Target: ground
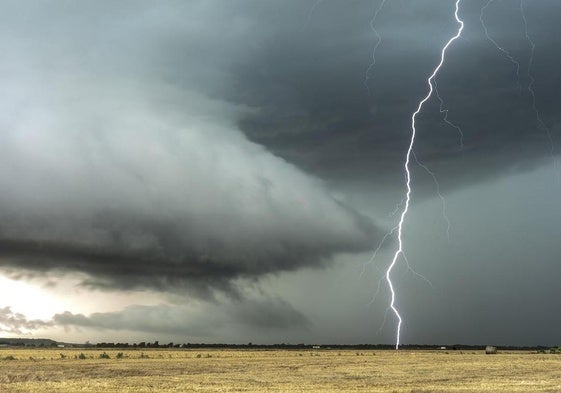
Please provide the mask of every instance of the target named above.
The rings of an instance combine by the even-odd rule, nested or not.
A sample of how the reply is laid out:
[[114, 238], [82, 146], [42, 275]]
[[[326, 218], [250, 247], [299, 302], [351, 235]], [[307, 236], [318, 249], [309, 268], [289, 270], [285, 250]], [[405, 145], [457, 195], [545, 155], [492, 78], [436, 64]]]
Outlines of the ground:
[[494, 355], [485, 355], [483, 351], [360, 351], [318, 350], [126, 350], [52, 349], [25, 349], [3, 348], [0, 352], [0, 392], [260, 392], [394, 392], [398, 393], [469, 392], [561, 392], [561, 355], [524, 352], [505, 352]]

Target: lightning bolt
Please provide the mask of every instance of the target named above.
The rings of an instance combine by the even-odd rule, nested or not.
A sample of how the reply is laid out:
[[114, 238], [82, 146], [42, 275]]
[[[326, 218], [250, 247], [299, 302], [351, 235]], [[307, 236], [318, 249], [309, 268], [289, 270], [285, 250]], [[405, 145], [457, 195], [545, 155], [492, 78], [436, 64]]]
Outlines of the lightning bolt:
[[369, 79], [371, 79], [371, 70], [375, 67], [376, 63], [376, 52], [378, 48], [382, 41], [382, 39], [380, 35], [375, 27], [376, 20], [379, 14], [382, 10], [387, 0], [382, 0], [378, 5], [370, 22], [370, 27], [375, 37], [375, 43], [372, 51], [371, 62], [366, 70], [365, 75], [364, 84], [368, 92], [369, 96], [371, 95], [370, 88], [368, 84]]
[[480, 21], [484, 31], [486, 37], [496, 48], [498, 50], [503, 53], [508, 60], [512, 63], [515, 68], [517, 80], [517, 84], [520, 92], [522, 89], [520, 79], [520, 64], [510, 53], [510, 52], [498, 44], [497, 41], [492, 38], [489, 33], [486, 25], [484, 21], [484, 14], [489, 5], [495, 1], [493, 0], [488, 0], [488, 2], [482, 7], [480, 15]]
[[411, 178], [410, 167], [411, 157], [414, 155], [413, 150], [416, 134], [416, 120], [417, 116], [421, 111], [424, 105], [431, 97], [434, 91], [434, 79], [444, 63], [446, 51], [454, 41], [460, 37], [464, 27], [464, 23], [458, 16], [460, 0], [455, 0], [455, 6], [454, 17], [459, 26], [457, 32], [444, 46], [441, 51], [440, 61], [427, 80], [429, 90], [427, 94], [418, 104], [417, 108], [411, 117], [411, 137], [405, 158], [404, 169], [406, 176], [406, 184], [405, 205], [400, 216], [397, 232], [398, 247], [388, 268], [385, 275], [388, 286], [391, 294], [390, 307], [398, 321], [396, 332], [396, 341], [395, 350], [399, 349], [400, 341], [401, 327], [403, 320], [395, 304], [396, 298], [396, 293], [391, 278], [392, 271], [400, 257], [404, 258], [403, 241], [403, 226], [409, 209], [411, 197]]
[[[554, 141], [550, 130], [543, 120], [537, 106], [537, 102], [534, 87], [535, 83], [535, 79], [532, 74], [531, 70], [532, 68], [535, 49], [535, 45], [529, 33], [528, 25], [522, 0], [519, 3], [520, 13], [523, 21], [525, 37], [530, 48], [530, 52], [527, 67], [527, 77], [529, 81], [527, 88], [527, 90], [531, 97], [533, 111], [535, 115], [538, 129], [544, 130], [550, 145], [550, 149], [549, 153], [553, 163], [553, 167], [556, 178], [558, 178], [557, 167], [557, 162], [555, 155]], [[508, 50], [502, 47], [490, 36], [484, 20], [484, 14], [489, 5], [495, 1], [493, 0], [489, 0], [481, 9], [480, 20], [485, 34], [487, 38], [497, 49], [503, 53], [514, 66], [516, 70], [517, 82], [519, 90], [522, 89], [520, 81], [520, 63], [512, 56]]]
[[[444, 114], [443, 121], [451, 127], [457, 130], [459, 135], [459, 140], [460, 150], [464, 150], [464, 135], [461, 127], [449, 120], [448, 117], [449, 110], [444, 108], [444, 101], [440, 95], [436, 81], [432, 81], [434, 82], [434, 91], [436, 96], [440, 103], [439, 110], [440, 114]], [[430, 175], [434, 177], [436, 182], [434, 174], [428, 171]]]
[[554, 172], [557, 179], [558, 179], [557, 165], [557, 161], [555, 157], [554, 141], [549, 128], [544, 122], [537, 108], [536, 98], [534, 89], [535, 79], [532, 74], [531, 71], [535, 49], [535, 44], [529, 34], [528, 25], [522, 0], [520, 2], [520, 11], [524, 24], [524, 31], [526, 39], [530, 47], [530, 53], [527, 68], [527, 76], [529, 80], [528, 89], [532, 99], [532, 106], [536, 119], [538, 128], [544, 129], [550, 144], [550, 155], [553, 162]]
[[[366, 266], [374, 263], [376, 259], [376, 257], [378, 253], [381, 249], [387, 238], [394, 234], [394, 233], [397, 229], [397, 227], [395, 227], [385, 234], [374, 251], [369, 261], [363, 264], [363, 268], [360, 274], [361, 279], [363, 277], [366, 271]], [[378, 269], [377, 265], [376, 268]]]
[[316, 0], [310, 9], [308, 13], [308, 15], [304, 28], [306, 28], [308, 27], [310, 23], [314, 13], [317, 7], [322, 4], [324, 0]]
[[[412, 153], [415, 160], [417, 164], [427, 172], [432, 178], [436, 188], [436, 193], [439, 198], [441, 202], [442, 211], [442, 215], [446, 223], [446, 233], [448, 241], [450, 242], [450, 235], [451, 223], [447, 215], [446, 208], [446, 201], [440, 190], [440, 185], [437, 178], [436, 174], [420, 161], [414, 151]], [[423, 277], [425, 280], [427, 279]]]

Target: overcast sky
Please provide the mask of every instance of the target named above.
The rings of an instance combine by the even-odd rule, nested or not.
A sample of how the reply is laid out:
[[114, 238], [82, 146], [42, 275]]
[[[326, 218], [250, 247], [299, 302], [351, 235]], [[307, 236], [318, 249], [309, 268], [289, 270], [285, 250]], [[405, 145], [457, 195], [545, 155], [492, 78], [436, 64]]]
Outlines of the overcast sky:
[[[453, 1], [427, 0], [380, 0], [188, 1], [3, 1], [0, 16], [0, 106], [0, 270], [0, 328], [2, 335], [46, 337], [67, 341], [102, 341], [394, 343], [396, 319], [386, 312], [390, 296], [383, 278], [396, 246], [395, 237], [388, 237], [372, 262], [371, 255], [398, 220], [405, 189], [403, 163], [411, 132], [411, 114], [428, 91], [427, 78], [437, 65], [443, 45], [457, 32]], [[443, 106], [434, 95], [417, 118], [411, 206], [404, 228], [404, 248], [410, 267], [401, 258], [392, 274], [398, 291], [396, 303], [404, 318], [402, 342], [519, 345], [559, 345], [561, 294], [561, 208], [561, 109], [561, 2], [554, 0], [462, 1], [458, 12], [465, 25], [462, 37], [452, 44], [436, 80]]]

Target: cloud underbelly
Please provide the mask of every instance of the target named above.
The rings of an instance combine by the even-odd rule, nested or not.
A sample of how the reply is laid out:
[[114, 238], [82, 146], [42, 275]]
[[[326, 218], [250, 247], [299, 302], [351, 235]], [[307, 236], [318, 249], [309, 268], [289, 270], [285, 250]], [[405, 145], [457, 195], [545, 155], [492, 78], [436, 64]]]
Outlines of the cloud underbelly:
[[116, 287], [164, 287], [189, 283], [201, 287], [226, 286], [233, 278], [250, 277], [322, 263], [334, 253], [365, 250], [372, 244], [375, 228], [370, 221], [332, 198], [320, 182], [246, 139], [227, 119], [219, 118], [219, 112], [233, 109], [192, 93], [188, 98], [194, 106], [175, 116], [128, 90], [119, 95], [108, 94], [101, 89], [92, 89], [94, 96], [82, 97], [79, 104], [62, 96], [59, 103], [37, 101], [25, 104], [24, 113], [3, 122], [2, 167], [0, 171], [0, 264], [21, 269], [78, 271], [90, 275], [92, 284]]

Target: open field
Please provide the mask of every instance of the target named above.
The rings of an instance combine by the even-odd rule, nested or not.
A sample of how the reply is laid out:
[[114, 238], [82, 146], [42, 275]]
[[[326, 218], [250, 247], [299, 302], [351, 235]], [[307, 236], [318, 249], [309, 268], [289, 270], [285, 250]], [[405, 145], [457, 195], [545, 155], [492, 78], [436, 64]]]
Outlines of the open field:
[[[510, 352], [487, 356], [483, 352], [437, 351], [368, 351], [308, 350], [300, 351], [276, 350], [116, 350], [62, 349], [23, 349], [5, 348], [0, 350], [0, 392], [214, 392], [413, 392], [418, 393], [441, 392], [561, 392], [561, 355], [524, 352]], [[110, 358], [99, 357], [105, 352]]]

